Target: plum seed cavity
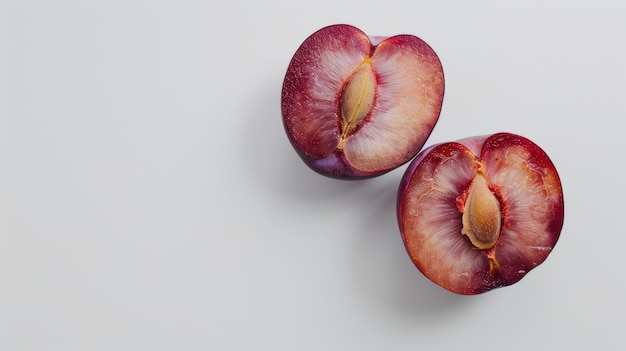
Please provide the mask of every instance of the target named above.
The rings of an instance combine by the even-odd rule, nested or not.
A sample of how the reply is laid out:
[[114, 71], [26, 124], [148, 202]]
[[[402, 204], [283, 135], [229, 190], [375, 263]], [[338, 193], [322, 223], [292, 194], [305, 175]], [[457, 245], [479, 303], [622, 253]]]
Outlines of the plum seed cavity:
[[479, 170], [469, 187], [467, 197], [462, 209], [462, 234], [466, 235], [474, 246], [479, 249], [484, 250], [492, 248], [495, 244], [500, 234], [501, 228], [501, 206], [499, 200], [489, 187], [487, 180], [483, 172]]
[[340, 105], [341, 123], [341, 139], [345, 141], [345, 138], [358, 127], [363, 120], [369, 115], [374, 103], [376, 92], [376, 80], [375, 75], [370, 58], [367, 58], [355, 68], [348, 78], [341, 93], [339, 101]]

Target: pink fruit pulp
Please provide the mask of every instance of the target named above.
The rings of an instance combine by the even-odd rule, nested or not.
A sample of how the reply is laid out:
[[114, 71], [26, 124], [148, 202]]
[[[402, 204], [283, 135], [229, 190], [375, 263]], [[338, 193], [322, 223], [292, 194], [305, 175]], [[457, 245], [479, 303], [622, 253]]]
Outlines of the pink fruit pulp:
[[[559, 238], [564, 218], [564, 207], [561, 183], [555, 167], [544, 151], [528, 139], [510, 133], [499, 133], [489, 136], [468, 138], [455, 142], [434, 145], [420, 152], [407, 169], [400, 185], [398, 199], [398, 222], [408, 254], [419, 270], [432, 281], [453, 292], [461, 294], [476, 294], [516, 283], [547, 258]], [[459, 204], [465, 201], [468, 189], [479, 169], [484, 173], [490, 189], [501, 204], [502, 229], [494, 247], [483, 250], [477, 249], [461, 231], [463, 226]]]

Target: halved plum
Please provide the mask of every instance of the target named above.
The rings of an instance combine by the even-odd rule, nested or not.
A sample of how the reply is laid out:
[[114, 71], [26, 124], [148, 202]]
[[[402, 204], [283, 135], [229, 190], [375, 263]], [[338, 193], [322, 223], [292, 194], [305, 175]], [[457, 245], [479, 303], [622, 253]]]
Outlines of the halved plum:
[[563, 192], [560, 179], [553, 163], [541, 148], [526, 138], [508, 133], [498, 133], [488, 136], [473, 137], [453, 142], [436, 144], [421, 151], [406, 170], [399, 189], [397, 205], [399, 228], [409, 256], [420, 271], [433, 282], [455, 293], [468, 295], [477, 294], [516, 283], [548, 257], [560, 236], [564, 218]]
[[307, 165], [318, 173], [334, 178], [351, 179], [367, 178], [380, 175], [396, 168], [412, 159], [420, 150], [431, 133], [439, 117], [444, 96], [444, 78], [441, 64], [435, 52], [423, 40], [411, 35], [398, 35], [390, 37], [368, 37], [364, 32], [350, 25], [340, 24], [320, 29], [305, 40], [294, 55], [288, 67], [282, 89], [281, 107], [284, 127], [292, 145]]

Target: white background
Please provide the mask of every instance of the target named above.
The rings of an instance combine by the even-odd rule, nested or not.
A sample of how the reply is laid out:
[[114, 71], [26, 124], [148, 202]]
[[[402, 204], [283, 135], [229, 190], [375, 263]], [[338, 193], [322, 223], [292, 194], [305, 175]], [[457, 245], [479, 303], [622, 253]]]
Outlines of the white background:
[[[625, 280], [624, 131], [626, 63], [626, 12], [618, 1], [542, 1], [513, 2], [491, 1], [286, 1], [10, 1], [0, 4], [0, 350], [480, 350], [493, 348], [508, 350], [624, 350]], [[309, 170], [294, 152], [284, 133], [280, 112], [280, 89], [288, 63], [302, 41], [319, 28], [336, 23], [350, 23], [373, 35], [414, 34], [427, 41], [440, 56], [446, 76], [446, 92], [441, 117], [427, 144], [507, 130], [532, 139], [550, 155], [560, 174], [565, 196], [565, 222], [561, 237], [550, 257], [517, 284], [476, 296], [455, 295], [430, 282], [415, 268], [404, 251], [396, 223], [395, 196], [405, 166], [373, 180], [350, 182], [328, 179]]]

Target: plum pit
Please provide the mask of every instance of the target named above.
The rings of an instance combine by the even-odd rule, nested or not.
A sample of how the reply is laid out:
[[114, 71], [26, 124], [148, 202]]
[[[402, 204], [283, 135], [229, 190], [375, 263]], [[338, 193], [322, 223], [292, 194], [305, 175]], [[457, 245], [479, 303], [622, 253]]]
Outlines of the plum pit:
[[468, 190], [468, 194], [462, 210], [462, 234], [466, 235], [474, 246], [479, 249], [484, 250], [492, 248], [495, 244], [500, 234], [501, 228], [501, 206], [498, 199], [489, 187], [485, 174], [479, 171], [472, 181]]
[[341, 125], [341, 136], [342, 142], [339, 149], [348, 135], [357, 128], [370, 112], [374, 103], [376, 91], [376, 83], [374, 71], [371, 63], [371, 59], [367, 58], [350, 75], [342, 91], [340, 99]]

